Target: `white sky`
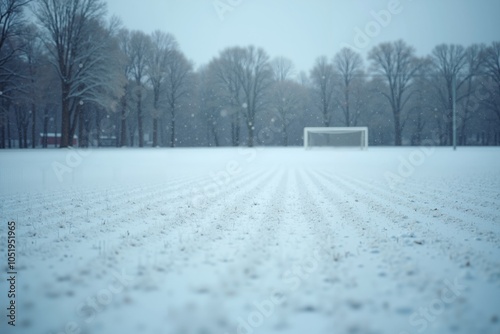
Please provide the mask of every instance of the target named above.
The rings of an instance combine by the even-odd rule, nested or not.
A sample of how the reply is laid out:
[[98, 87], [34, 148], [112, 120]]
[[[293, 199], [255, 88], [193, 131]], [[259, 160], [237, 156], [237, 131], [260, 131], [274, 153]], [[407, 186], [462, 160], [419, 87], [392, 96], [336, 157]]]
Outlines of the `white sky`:
[[[309, 72], [318, 56], [324, 55], [331, 57], [344, 46], [350, 45], [364, 56], [370, 48], [379, 43], [401, 39], [415, 47], [419, 55], [429, 54], [433, 47], [441, 43], [457, 43], [467, 46], [473, 43], [489, 43], [495, 40], [500, 42], [500, 0], [287, 0], [107, 0], [109, 14], [118, 16], [126, 27], [132, 30], [137, 29], [149, 33], [157, 29], [172, 33], [178, 41], [183, 52], [198, 66], [207, 63], [226, 47], [254, 45], [265, 49], [271, 57], [284, 56], [292, 60], [298, 70]], [[381, 25], [374, 19], [373, 12], [386, 11], [394, 3], [395, 13]], [[214, 8], [217, 4], [235, 4], [221, 16]], [[371, 36], [363, 40], [356, 31], [365, 31], [371, 27]]]

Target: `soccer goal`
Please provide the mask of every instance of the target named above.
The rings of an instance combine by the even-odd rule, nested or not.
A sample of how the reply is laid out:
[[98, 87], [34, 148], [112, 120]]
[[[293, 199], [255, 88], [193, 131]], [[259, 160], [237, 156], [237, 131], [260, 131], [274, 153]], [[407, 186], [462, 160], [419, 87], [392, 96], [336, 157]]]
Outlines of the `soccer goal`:
[[304, 148], [309, 149], [315, 147], [345, 147], [367, 149], [368, 145], [368, 127], [304, 127]]

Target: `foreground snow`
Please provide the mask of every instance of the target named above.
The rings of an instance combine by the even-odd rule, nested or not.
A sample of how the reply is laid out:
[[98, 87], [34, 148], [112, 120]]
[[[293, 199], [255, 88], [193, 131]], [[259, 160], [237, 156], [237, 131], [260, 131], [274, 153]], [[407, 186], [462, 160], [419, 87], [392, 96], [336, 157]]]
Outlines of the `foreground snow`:
[[[154, 149], [16, 151], [0, 151], [0, 229], [2, 274], [0, 283], [1, 307], [0, 333], [335, 333], [500, 333], [500, 150], [496, 148], [464, 148], [454, 152], [447, 148], [372, 148], [368, 151], [288, 149]], [[6, 241], [8, 220], [17, 222], [17, 319], [15, 329], [6, 324]]]

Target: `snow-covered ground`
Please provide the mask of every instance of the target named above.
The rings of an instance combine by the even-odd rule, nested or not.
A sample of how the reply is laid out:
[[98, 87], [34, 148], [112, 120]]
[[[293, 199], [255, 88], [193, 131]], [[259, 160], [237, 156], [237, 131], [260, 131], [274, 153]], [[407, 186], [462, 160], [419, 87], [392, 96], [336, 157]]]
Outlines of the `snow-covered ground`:
[[[0, 285], [0, 333], [148, 333], [244, 334], [257, 333], [500, 333], [500, 148], [460, 148], [455, 153], [449, 148], [371, 148], [367, 151], [324, 149], [305, 151], [301, 148], [223, 149], [134, 149], [0, 151], [0, 260], [2, 270]], [[16, 328], [7, 325], [7, 221], [16, 221]]]

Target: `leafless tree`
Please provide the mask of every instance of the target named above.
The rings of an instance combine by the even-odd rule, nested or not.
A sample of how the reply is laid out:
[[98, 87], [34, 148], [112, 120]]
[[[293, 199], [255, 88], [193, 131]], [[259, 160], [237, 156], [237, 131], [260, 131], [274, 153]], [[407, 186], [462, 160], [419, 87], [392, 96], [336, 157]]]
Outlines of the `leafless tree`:
[[277, 127], [280, 127], [281, 139], [281, 145], [288, 146], [289, 142], [289, 127], [292, 122], [298, 118], [302, 111], [303, 106], [304, 96], [306, 93], [304, 87], [298, 83], [288, 79], [281, 81], [275, 81], [270, 91], [272, 110], [274, 112], [270, 121]]
[[238, 67], [241, 59], [243, 50], [240, 48], [228, 48], [221, 52], [218, 58], [212, 60], [208, 66], [208, 71], [213, 79], [214, 87], [220, 98], [219, 108], [223, 117], [229, 117], [231, 124], [231, 141], [233, 146], [240, 146], [240, 127], [241, 109], [243, 104], [242, 97], [241, 81], [238, 77], [239, 73]]
[[370, 51], [368, 56], [372, 63], [372, 70], [374, 74], [382, 76], [388, 88], [381, 91], [381, 93], [389, 102], [392, 110], [394, 121], [395, 141], [395, 145], [399, 146], [402, 145], [402, 133], [406, 119], [402, 119], [402, 111], [412, 95], [409, 91], [410, 86], [415, 75], [422, 63], [415, 57], [415, 49], [401, 40], [398, 41], [390, 43], [382, 43], [375, 47]]
[[189, 87], [188, 83], [193, 66], [179, 50], [173, 49], [169, 51], [169, 55], [166, 67], [166, 99], [170, 114], [170, 122], [169, 126], [170, 138], [170, 147], [176, 147], [176, 114], [180, 107], [181, 101], [186, 97], [189, 92]]
[[243, 113], [246, 123], [248, 135], [248, 147], [254, 146], [254, 139], [256, 114], [264, 108], [266, 93], [272, 82], [272, 71], [269, 62], [269, 57], [263, 49], [250, 46], [241, 50], [242, 57], [239, 66], [236, 67], [238, 72], [238, 78], [241, 84], [244, 101], [243, 108]]
[[465, 49], [465, 62], [463, 72], [463, 83], [460, 82], [462, 89], [457, 94], [457, 103], [460, 103], [461, 108], [459, 110], [460, 124], [456, 124], [459, 126], [459, 145], [467, 145], [467, 139], [468, 125], [475, 115], [476, 117], [479, 109], [474, 106], [479, 105], [475, 93], [479, 87], [479, 83], [477, 79], [480, 74], [483, 61], [482, 56], [482, 51], [484, 48], [482, 45], [474, 44]]
[[346, 126], [355, 126], [360, 112], [360, 108], [352, 108], [357, 105], [351, 100], [360, 98], [360, 96], [353, 97], [357, 84], [358, 88], [363, 79], [363, 75], [362, 71], [363, 65], [362, 59], [359, 54], [348, 48], [342, 48], [334, 57], [333, 63], [335, 72], [336, 71], [340, 79], [339, 84], [339, 93], [337, 99], [338, 104], [344, 117], [344, 122]]
[[332, 121], [333, 104], [334, 94], [334, 86], [335, 82], [334, 69], [332, 64], [328, 62], [328, 59], [324, 56], [317, 58], [314, 67], [311, 72], [311, 79], [317, 98], [318, 103], [322, 116], [322, 120], [323, 126], [328, 127], [331, 125]]
[[[443, 118], [445, 126], [447, 140], [451, 144], [453, 136], [453, 124], [452, 120], [453, 114], [453, 89], [459, 90], [466, 81], [466, 79], [463, 75], [463, 69], [466, 63], [466, 56], [465, 49], [462, 45], [446, 44], [440, 44], [433, 49], [432, 53], [432, 57], [436, 71], [439, 79], [434, 82], [442, 102], [445, 113]], [[453, 81], [455, 81], [455, 86], [453, 86]]]
[[120, 77], [116, 75], [116, 62], [110, 55], [111, 35], [113, 31], [112, 27], [104, 27], [103, 19], [107, 8], [102, 0], [38, 0], [34, 13], [37, 17], [40, 24], [45, 30], [47, 34], [46, 43], [54, 66], [60, 78], [61, 88], [61, 147], [66, 147], [71, 145], [76, 128], [80, 111], [83, 103], [90, 102], [103, 105], [110, 104], [107, 100], [111, 92], [117, 93], [115, 81]]
[[272, 82], [273, 73], [269, 61], [269, 57], [263, 49], [252, 46], [246, 47], [235, 47], [226, 49], [221, 52], [219, 57], [211, 62], [210, 66], [213, 70], [221, 87], [223, 87], [225, 104], [228, 109], [227, 114], [232, 115], [232, 131], [233, 145], [239, 145], [240, 135], [240, 115], [242, 115], [246, 125], [248, 134], [247, 143], [250, 147], [254, 145], [254, 139], [256, 115], [263, 110], [266, 103], [265, 97]]
[[21, 44], [14, 45], [14, 39], [22, 33], [24, 22], [23, 9], [33, 0], [0, 0], [0, 69], [5, 69], [6, 64], [21, 51]]
[[273, 80], [276, 82], [282, 82], [286, 80], [291, 80], [295, 73], [295, 68], [293, 63], [290, 59], [283, 57], [277, 57], [271, 61], [271, 66], [273, 73]]
[[130, 54], [131, 74], [135, 85], [134, 89], [135, 91], [137, 118], [139, 148], [144, 146], [143, 107], [143, 95], [144, 85], [147, 79], [148, 65], [148, 56], [151, 50], [151, 40], [149, 36], [140, 31], [132, 31], [130, 39]]
[[[95, 48], [79, 66], [83, 73], [80, 88], [75, 90], [72, 97], [80, 100], [76, 107], [76, 112], [78, 116], [79, 145], [86, 148], [89, 144], [91, 132], [95, 129], [95, 138], [99, 146], [101, 135], [109, 137], [116, 133], [116, 121], [111, 121], [117, 119], [119, 101], [123, 95], [126, 78], [122, 71], [125, 61], [120, 50], [117, 36], [119, 23], [112, 19], [106, 27], [104, 22], [95, 22], [89, 30], [88, 38], [93, 42], [89, 49]], [[85, 129], [82, 125], [84, 118], [93, 118], [96, 123], [95, 128], [91, 126]], [[73, 135], [75, 125], [73, 124], [71, 131]]]
[[217, 78], [211, 66], [202, 66], [198, 71], [198, 90], [200, 114], [204, 119], [207, 129], [207, 142], [210, 147], [213, 137], [214, 146], [220, 146], [220, 133], [222, 126], [221, 104], [223, 103], [223, 97], [222, 87], [218, 85]]
[[153, 126], [153, 147], [159, 146], [158, 133], [158, 125], [161, 115], [159, 103], [165, 81], [167, 78], [168, 64], [172, 60], [174, 50], [177, 50], [177, 43], [173, 35], [156, 30], [151, 35], [151, 49], [147, 58], [148, 69], [147, 73], [153, 90], [153, 108], [152, 112]]
[[42, 99], [40, 86], [41, 84], [40, 73], [43, 69], [42, 64], [44, 59], [43, 48], [43, 44], [40, 38], [38, 28], [34, 25], [29, 25], [25, 27], [22, 35], [23, 39], [23, 46], [22, 55], [25, 65], [26, 97], [30, 106], [31, 122], [31, 130], [32, 148], [35, 148], [37, 136], [36, 137], [37, 114], [37, 106], [41, 104]]
[[[119, 32], [117, 36], [118, 45], [121, 52], [121, 56], [123, 60], [122, 72], [126, 79], [124, 82], [124, 86], [123, 89], [124, 93], [120, 100], [120, 123], [119, 146], [123, 147], [127, 146], [127, 121], [130, 109], [129, 104], [131, 85], [130, 79], [131, 77], [131, 67], [132, 67], [130, 55], [131, 55], [130, 46], [131, 35], [128, 29], [123, 28]], [[134, 143], [131, 141], [131, 145]]]
[[435, 117], [436, 94], [432, 94], [435, 90], [432, 83], [435, 79], [432, 72], [432, 62], [429, 57], [422, 60], [422, 65], [416, 73], [414, 80], [411, 87], [411, 91], [415, 97], [408, 102], [407, 109], [408, 121], [411, 134], [409, 136], [412, 145], [422, 145], [425, 133], [424, 130], [429, 127], [429, 120], [434, 119]]
[[490, 83], [488, 83], [488, 89], [490, 93], [488, 98], [484, 102], [489, 109], [492, 110], [497, 117], [500, 123], [500, 42], [494, 42], [484, 50], [482, 54], [483, 63], [484, 71], [489, 79]]
[[271, 60], [271, 67], [273, 74], [273, 83], [270, 89], [270, 96], [273, 114], [270, 121], [281, 128], [279, 132], [281, 133], [281, 145], [288, 146], [289, 140], [289, 131], [288, 129], [290, 124], [300, 111], [304, 91], [302, 86], [296, 82], [292, 80], [295, 73], [295, 67], [292, 61], [284, 57], [279, 57]]
[[8, 112], [12, 97], [10, 89], [13, 89], [11, 81], [18, 73], [14, 72], [10, 63], [18, 56], [22, 49], [22, 45], [19, 40], [20, 33], [22, 35], [23, 26], [25, 22], [23, 14], [24, 7], [33, 0], [0, 0], [0, 148], [6, 148], [6, 137], [11, 128], [7, 129], [9, 122]]

